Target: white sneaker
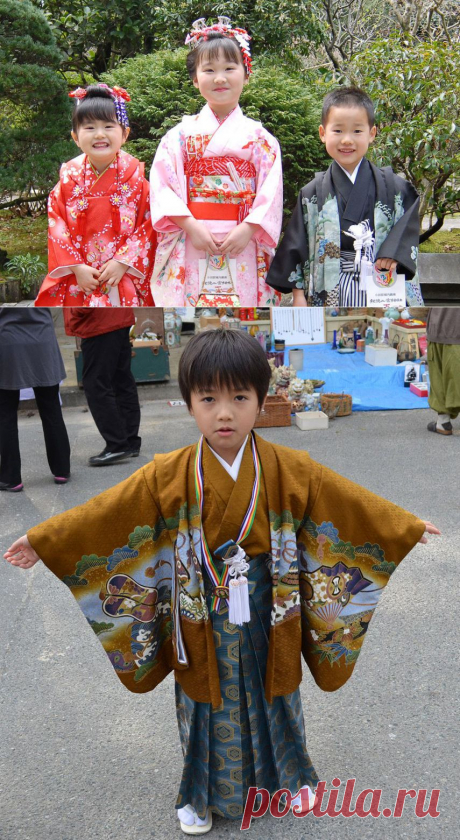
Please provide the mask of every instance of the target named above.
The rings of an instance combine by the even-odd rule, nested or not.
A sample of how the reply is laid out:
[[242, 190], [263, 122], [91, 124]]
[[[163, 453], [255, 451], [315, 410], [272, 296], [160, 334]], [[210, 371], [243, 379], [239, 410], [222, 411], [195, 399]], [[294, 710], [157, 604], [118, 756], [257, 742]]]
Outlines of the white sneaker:
[[[304, 813], [305, 815], [310, 811], [311, 811], [314, 805], [316, 800], [316, 796], [308, 785], [305, 785], [301, 787], [299, 793], [292, 801], [291, 806], [293, 810], [297, 805], [297, 817]], [[302, 797], [300, 791], [308, 791], [308, 807], [307, 805], [306, 798], [304, 794], [304, 804], [302, 801]]]
[[186, 805], [185, 807], [177, 810], [177, 815], [179, 819], [182, 831], [187, 834], [192, 835], [204, 834], [210, 831], [212, 827], [212, 815], [211, 811], [207, 810], [205, 819], [199, 818], [194, 808], [190, 805]]

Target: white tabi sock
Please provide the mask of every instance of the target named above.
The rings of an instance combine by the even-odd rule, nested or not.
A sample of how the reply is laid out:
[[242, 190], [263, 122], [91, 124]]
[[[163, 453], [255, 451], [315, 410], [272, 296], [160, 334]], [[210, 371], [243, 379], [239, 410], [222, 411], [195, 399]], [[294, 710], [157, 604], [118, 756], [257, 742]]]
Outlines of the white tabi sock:
[[180, 821], [186, 825], [206, 825], [208, 821], [208, 813], [206, 813], [206, 817], [203, 819], [199, 818], [194, 808], [190, 805], [183, 806], [185, 807], [177, 810], [177, 815]]
[[437, 422], [437, 428], [441, 429], [443, 428], [443, 424], [447, 423], [451, 421], [451, 418], [449, 414], [442, 414], [438, 413]]
[[[308, 785], [304, 785], [300, 790], [304, 790], [308, 791], [308, 807], [312, 808], [315, 800], [315, 795], [311, 789]], [[296, 797], [292, 799], [291, 806], [292, 810], [295, 806], [302, 807], [302, 798], [300, 792]], [[306, 800], [305, 803], [306, 806]]]

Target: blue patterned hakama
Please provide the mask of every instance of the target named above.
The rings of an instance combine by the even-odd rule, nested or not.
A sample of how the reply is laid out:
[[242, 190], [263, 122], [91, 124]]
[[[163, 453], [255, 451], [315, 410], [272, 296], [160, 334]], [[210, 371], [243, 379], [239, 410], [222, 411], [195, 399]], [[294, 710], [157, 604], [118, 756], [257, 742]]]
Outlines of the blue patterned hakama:
[[[192, 701], [176, 681], [176, 700], [179, 731], [185, 761], [176, 808], [193, 805], [200, 817], [204, 818], [207, 807], [224, 818], [241, 819], [249, 786], [265, 787], [271, 794], [282, 787], [294, 794], [305, 784], [315, 787], [318, 779], [306, 749], [304, 723], [299, 690], [267, 703], [264, 692], [272, 598], [272, 582], [265, 554], [250, 560], [249, 581], [251, 621], [239, 628], [229, 622], [227, 607], [211, 614], [222, 695], [221, 707], [213, 710], [211, 704]], [[209, 608], [212, 599], [210, 593], [207, 598]]]

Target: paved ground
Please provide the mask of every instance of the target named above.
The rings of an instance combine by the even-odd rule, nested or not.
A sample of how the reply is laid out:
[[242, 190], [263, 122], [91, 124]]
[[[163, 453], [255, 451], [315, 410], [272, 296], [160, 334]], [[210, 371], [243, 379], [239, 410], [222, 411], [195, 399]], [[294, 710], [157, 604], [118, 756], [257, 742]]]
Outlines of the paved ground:
[[[375, 617], [354, 676], [344, 688], [331, 696], [320, 691], [306, 672], [302, 686], [308, 748], [321, 779], [327, 780], [357, 778], [356, 789], [382, 788], [382, 807], [393, 807], [398, 788], [441, 788], [439, 819], [417, 819], [410, 800], [400, 820], [380, 818], [264, 819], [255, 822], [248, 835], [255, 840], [399, 840], [406, 839], [453, 840], [459, 836], [457, 808], [459, 771], [458, 668], [457, 569], [460, 537], [458, 487], [460, 432], [447, 439], [426, 432], [430, 411], [360, 413], [334, 421], [328, 431], [301, 433], [297, 428], [263, 430], [266, 439], [308, 449], [313, 457], [438, 525], [444, 536], [414, 550], [391, 581]], [[135, 697], [122, 688], [69, 592], [40, 564], [27, 573], [0, 562], [0, 836], [1, 840], [142, 840], [181, 837], [173, 810], [182, 766], [175, 719], [172, 678], [168, 678], [153, 694]], [[25, 492], [17, 495], [0, 494], [0, 550], [34, 524], [84, 500], [125, 477], [155, 454], [196, 440], [195, 425], [184, 409], [150, 401], [143, 407], [141, 458], [107, 468], [89, 469], [85, 461], [102, 446], [89, 414], [76, 407], [64, 410], [73, 449], [72, 483], [56, 488], [48, 474], [38, 417], [20, 417]], [[239, 825], [217, 819], [211, 838], [239, 838]]]

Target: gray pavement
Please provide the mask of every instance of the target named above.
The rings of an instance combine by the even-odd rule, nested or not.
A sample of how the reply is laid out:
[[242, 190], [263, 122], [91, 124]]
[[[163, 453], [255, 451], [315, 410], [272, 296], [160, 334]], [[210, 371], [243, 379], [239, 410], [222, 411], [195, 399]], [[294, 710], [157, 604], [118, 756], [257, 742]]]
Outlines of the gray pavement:
[[[381, 807], [393, 807], [398, 789], [440, 788], [440, 818], [415, 818], [413, 800], [408, 800], [401, 818], [274, 818], [268, 816], [253, 823], [248, 835], [255, 840], [314, 840], [392, 840], [424, 838], [450, 840], [459, 837], [457, 810], [459, 767], [457, 583], [460, 534], [458, 490], [460, 431], [449, 439], [426, 432], [430, 410], [401, 412], [358, 413], [333, 421], [328, 431], [302, 432], [295, 428], [261, 430], [268, 440], [308, 450], [315, 459], [438, 525], [443, 536], [415, 548], [388, 585], [352, 679], [337, 693], [322, 693], [305, 671], [302, 689], [308, 749], [321, 779], [328, 781], [356, 778], [356, 793], [367, 787], [383, 789]], [[172, 677], [147, 696], [133, 696], [119, 683], [103, 651], [68, 591], [40, 564], [27, 573], [0, 561], [0, 839], [7, 840], [142, 840], [182, 836], [173, 810], [182, 767], [175, 717]], [[195, 425], [184, 408], [172, 408], [161, 401], [143, 405], [142, 424], [143, 445], [141, 458], [105, 468], [87, 468], [86, 460], [103, 446], [89, 414], [78, 408], [64, 409], [72, 447], [72, 482], [60, 488], [53, 484], [47, 468], [38, 416], [19, 418], [25, 491], [19, 495], [0, 494], [0, 552], [27, 528], [86, 499], [128, 476], [154, 455], [195, 441]], [[216, 819], [211, 838], [240, 838], [239, 824]]]

